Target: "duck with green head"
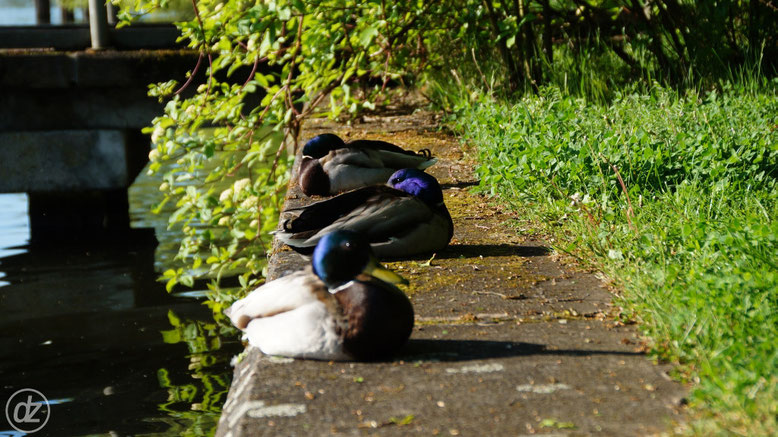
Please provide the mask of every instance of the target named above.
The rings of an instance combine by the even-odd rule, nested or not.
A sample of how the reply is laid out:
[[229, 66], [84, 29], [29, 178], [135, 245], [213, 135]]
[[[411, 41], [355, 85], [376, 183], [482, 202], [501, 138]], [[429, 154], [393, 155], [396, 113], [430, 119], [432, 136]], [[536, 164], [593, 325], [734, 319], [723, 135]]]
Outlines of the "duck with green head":
[[298, 179], [298, 184], [304, 194], [325, 196], [371, 185], [384, 183], [392, 173], [400, 169], [407, 168], [425, 169], [436, 163], [437, 159], [431, 157], [429, 150], [425, 149], [419, 152], [408, 151], [388, 142], [372, 140], [354, 140], [346, 143], [336, 135], [328, 133], [319, 135], [308, 141], [303, 147]]
[[416, 169], [402, 169], [391, 175], [387, 184], [367, 187], [355, 190], [299, 208], [291, 208], [284, 211], [281, 217], [281, 230], [274, 233], [279, 239], [301, 254], [310, 254], [320, 239], [325, 235], [336, 230], [345, 229], [362, 233], [369, 242], [375, 254], [380, 258], [397, 258], [438, 251], [446, 247], [453, 235], [453, 222], [444, 202], [441, 187], [434, 177]]
[[323, 360], [353, 360], [366, 361], [387, 359], [396, 354], [408, 340], [414, 324], [413, 308], [407, 296], [391, 283], [408, 283], [402, 277], [384, 268], [377, 263], [365, 238], [352, 231], [338, 231], [326, 235], [319, 241], [313, 253], [311, 265], [303, 270], [264, 284], [231, 306], [226, 312], [234, 325], [245, 332], [251, 345], [258, 347], [264, 354]]

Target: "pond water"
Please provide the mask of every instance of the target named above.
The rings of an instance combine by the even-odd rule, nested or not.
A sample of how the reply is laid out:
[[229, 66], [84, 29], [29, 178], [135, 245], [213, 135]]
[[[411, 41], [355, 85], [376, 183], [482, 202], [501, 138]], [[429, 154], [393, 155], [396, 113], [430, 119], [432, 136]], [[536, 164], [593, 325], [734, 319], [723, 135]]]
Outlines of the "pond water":
[[[0, 26], [25, 25], [32, 25], [36, 24], [35, 8], [33, 0], [0, 0]], [[62, 24], [59, 8], [56, 1], [51, 1], [50, 14], [51, 24]], [[85, 21], [81, 10], [75, 10], [75, 17], [76, 22]]]
[[[210, 311], [193, 292], [169, 295], [154, 268], [160, 257], [171, 257], [172, 246], [157, 248], [158, 232], [164, 234], [166, 219], [147, 212], [157, 190], [158, 182], [140, 179], [131, 191], [131, 215], [135, 228], [123, 235], [89, 241], [29, 245], [30, 232], [27, 214], [27, 196], [23, 194], [0, 194], [0, 329], [0, 404], [4, 405], [18, 389], [31, 388], [40, 391], [52, 402], [49, 421], [35, 436], [138, 435], [153, 436], [208, 435], [213, 432], [232, 377], [229, 359], [242, 350], [235, 332], [215, 324]], [[21, 435], [13, 430], [0, 414], [0, 436]], [[159, 240], [173, 240], [171, 236], [159, 235]]]

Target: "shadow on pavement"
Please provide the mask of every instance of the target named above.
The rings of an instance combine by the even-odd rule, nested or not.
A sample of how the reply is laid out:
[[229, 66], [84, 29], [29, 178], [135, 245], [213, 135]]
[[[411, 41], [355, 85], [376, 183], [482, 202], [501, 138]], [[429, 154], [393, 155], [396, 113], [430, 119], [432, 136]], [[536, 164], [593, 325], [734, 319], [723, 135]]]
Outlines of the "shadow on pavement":
[[450, 362], [512, 357], [527, 355], [551, 355], [574, 356], [605, 355], [621, 355], [625, 356], [644, 355], [640, 352], [605, 350], [548, 350], [545, 345], [519, 342], [482, 340], [454, 340], [432, 339], [410, 339], [407, 345], [399, 359], [407, 361], [434, 361]]
[[531, 257], [540, 256], [546, 256], [551, 253], [551, 249], [544, 246], [527, 246], [507, 244], [453, 244], [448, 246], [445, 250], [437, 254], [436, 259], [448, 259], [464, 257], [465, 258], [472, 258], [482, 256], [486, 257], [509, 256]]
[[452, 183], [448, 183], [440, 184], [442, 190], [443, 189], [444, 190], [452, 188], [464, 188], [468, 187], [477, 186], [479, 185], [479, 181], [459, 181], [461, 182]]
[[493, 358], [509, 357], [542, 353], [545, 346], [538, 344], [504, 341], [474, 340], [413, 339], [412, 339], [408, 343], [400, 359], [415, 361], [462, 361]]

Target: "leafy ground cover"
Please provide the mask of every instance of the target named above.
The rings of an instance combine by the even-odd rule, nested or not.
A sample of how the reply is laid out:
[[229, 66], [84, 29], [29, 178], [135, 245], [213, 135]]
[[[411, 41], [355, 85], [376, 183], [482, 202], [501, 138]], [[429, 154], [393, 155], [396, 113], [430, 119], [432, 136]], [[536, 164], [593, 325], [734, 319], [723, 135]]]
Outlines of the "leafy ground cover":
[[456, 122], [465, 140], [478, 146], [480, 189], [490, 192], [545, 230], [561, 237], [557, 247], [606, 272], [622, 292], [620, 302], [627, 316], [640, 323], [657, 357], [680, 363], [677, 377], [697, 383], [690, 401], [696, 416], [688, 431], [701, 434], [776, 435], [778, 429], [778, 200], [778, 82], [752, 86], [729, 86], [718, 92], [674, 92], [658, 86], [643, 93], [617, 95], [609, 104], [595, 104], [561, 94], [558, 89], [547, 89], [513, 103], [474, 104]]

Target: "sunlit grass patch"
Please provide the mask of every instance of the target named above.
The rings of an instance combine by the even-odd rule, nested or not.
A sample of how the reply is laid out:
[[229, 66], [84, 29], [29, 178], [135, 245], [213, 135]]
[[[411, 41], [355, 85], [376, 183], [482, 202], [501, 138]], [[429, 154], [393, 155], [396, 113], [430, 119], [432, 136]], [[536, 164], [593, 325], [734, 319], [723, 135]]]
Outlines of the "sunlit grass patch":
[[778, 410], [778, 266], [778, 101], [775, 83], [756, 87], [731, 87], [722, 92], [680, 94], [657, 87], [648, 93], [617, 96], [610, 105], [594, 105], [550, 89], [512, 104], [481, 105], [472, 109], [458, 122], [465, 139], [477, 146], [482, 190], [493, 193], [561, 238], [558, 247], [596, 265], [612, 277], [623, 292], [621, 302], [641, 324], [659, 357], [681, 363], [677, 377], [696, 383], [691, 402], [698, 419], [689, 427], [698, 433], [731, 432], [746, 435], [776, 434], [776, 414]]

